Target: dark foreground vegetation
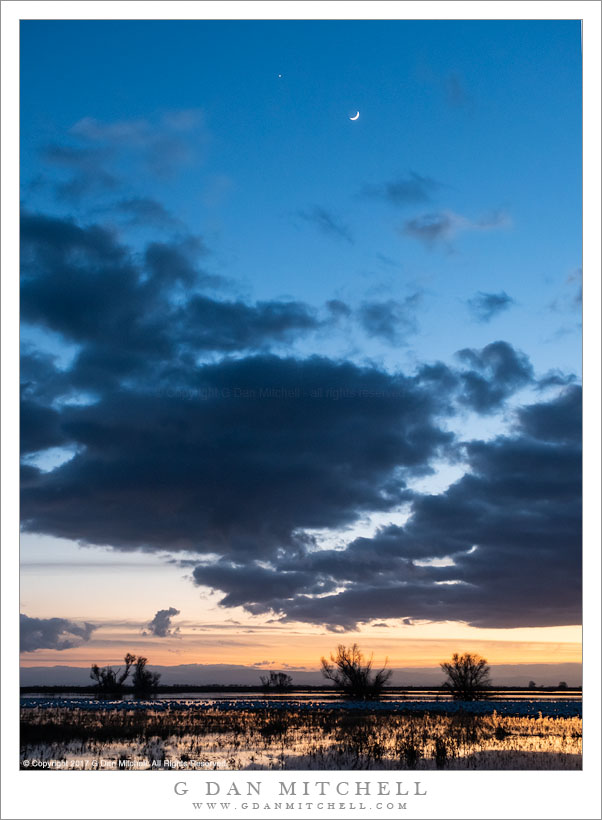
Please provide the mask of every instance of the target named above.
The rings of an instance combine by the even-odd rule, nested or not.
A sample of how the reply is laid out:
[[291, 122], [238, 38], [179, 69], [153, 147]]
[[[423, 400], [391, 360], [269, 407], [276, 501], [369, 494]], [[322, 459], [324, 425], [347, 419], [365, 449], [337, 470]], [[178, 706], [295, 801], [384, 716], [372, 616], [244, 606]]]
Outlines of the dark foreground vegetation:
[[331, 653], [329, 661], [325, 657], [321, 658], [322, 673], [325, 678], [333, 682], [334, 688], [344, 696], [355, 699], [375, 700], [380, 698], [383, 694], [387, 683], [392, 675], [392, 670], [386, 668], [387, 664], [377, 672], [373, 670], [373, 656], [366, 658], [356, 643], [350, 647], [346, 647], [342, 644], [338, 646], [336, 654]]
[[136, 697], [146, 698], [156, 693], [161, 674], [152, 672], [147, 668], [148, 658], [141, 656], [136, 657], [133, 653], [127, 653], [124, 659], [124, 667], [116, 670], [110, 666], [100, 668], [96, 663], [91, 666], [90, 677], [95, 683], [93, 688], [97, 696], [108, 698], [123, 695], [126, 681], [133, 669], [131, 690]]
[[481, 769], [575, 769], [581, 766], [581, 722], [580, 718], [504, 717], [497, 715], [406, 713], [383, 711], [359, 714], [340, 710], [306, 710], [286, 709], [224, 710], [196, 708], [183, 711], [158, 711], [149, 709], [105, 711], [60, 708], [22, 709], [21, 746], [21, 767], [30, 768], [32, 760], [47, 761], [84, 768], [151, 769], [183, 768], [202, 769]]

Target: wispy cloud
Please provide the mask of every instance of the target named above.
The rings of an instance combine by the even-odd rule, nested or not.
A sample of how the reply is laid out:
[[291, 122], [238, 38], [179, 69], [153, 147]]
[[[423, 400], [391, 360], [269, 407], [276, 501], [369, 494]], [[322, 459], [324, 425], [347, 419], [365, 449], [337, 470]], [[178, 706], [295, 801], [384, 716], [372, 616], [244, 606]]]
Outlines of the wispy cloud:
[[487, 293], [479, 291], [474, 296], [467, 300], [466, 304], [474, 320], [483, 323], [487, 323], [500, 313], [510, 308], [516, 302], [504, 291], [497, 293]]
[[509, 224], [509, 218], [504, 211], [496, 211], [489, 215], [473, 220], [449, 210], [444, 210], [425, 214], [405, 222], [401, 229], [403, 235], [416, 239], [431, 247], [441, 243], [448, 243], [461, 233], [476, 231], [488, 231], [504, 227]]
[[571, 271], [565, 280], [563, 289], [549, 305], [550, 310], [559, 313], [577, 311], [581, 310], [583, 295], [583, 275], [582, 268], [578, 267]]
[[120, 184], [119, 177], [112, 171], [107, 170], [106, 165], [111, 156], [111, 151], [95, 147], [91, 148], [62, 144], [51, 144], [43, 147], [40, 152], [44, 161], [57, 169], [59, 173], [66, 172], [71, 175], [66, 179], [61, 179], [55, 183], [55, 191], [58, 198], [65, 200], [77, 200], [88, 194], [100, 193], [117, 189]]
[[199, 145], [207, 140], [202, 112], [198, 109], [185, 109], [185, 110], [166, 112], [154, 119], [140, 118], [127, 120], [103, 121], [90, 117], [85, 117], [74, 124], [71, 129], [71, 135], [88, 143], [112, 149], [121, 153], [135, 151], [137, 156], [142, 158], [146, 167], [158, 176], [166, 176], [194, 159]]
[[329, 235], [337, 237], [351, 243], [355, 242], [347, 226], [342, 223], [335, 215], [323, 208], [318, 206], [314, 206], [308, 210], [301, 210], [297, 212], [297, 216], [309, 223], [314, 225], [322, 232]]
[[378, 184], [365, 185], [360, 194], [365, 197], [381, 199], [397, 206], [402, 206], [414, 203], [430, 201], [434, 193], [443, 185], [432, 178], [423, 176], [411, 171], [408, 176]]
[[134, 226], [146, 226], [172, 228], [181, 225], [179, 221], [173, 217], [161, 203], [149, 197], [133, 197], [121, 200], [111, 207], [112, 210], [124, 215], [129, 224]]
[[457, 71], [453, 71], [444, 79], [444, 85], [447, 103], [452, 107], [457, 108], [464, 108], [472, 103], [472, 98], [469, 94], [462, 76]]

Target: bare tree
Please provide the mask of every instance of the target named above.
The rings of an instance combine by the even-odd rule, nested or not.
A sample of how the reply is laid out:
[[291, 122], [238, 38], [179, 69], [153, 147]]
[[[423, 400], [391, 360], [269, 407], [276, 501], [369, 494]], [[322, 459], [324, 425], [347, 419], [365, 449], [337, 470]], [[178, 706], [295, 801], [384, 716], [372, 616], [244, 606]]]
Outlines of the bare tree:
[[124, 659], [125, 666], [122, 671], [120, 667], [116, 670], [109, 666], [100, 669], [97, 664], [93, 664], [91, 668], [90, 677], [95, 681], [98, 694], [103, 695], [117, 695], [121, 693], [125, 682], [129, 675], [132, 666], [136, 659], [133, 654], [127, 653]]
[[293, 679], [291, 675], [281, 672], [270, 671], [268, 675], [261, 675], [260, 678], [262, 685], [265, 690], [280, 691], [288, 691], [292, 686]]
[[148, 661], [146, 657], [139, 656], [136, 660], [132, 684], [133, 682], [134, 693], [138, 698], [152, 694], [157, 688], [160, 677], [160, 673], [151, 673], [146, 667]]
[[442, 663], [441, 667], [448, 678], [443, 685], [451, 694], [454, 700], [474, 701], [485, 698], [491, 683], [489, 676], [490, 668], [486, 660], [477, 654], [467, 653], [461, 655], [454, 653], [451, 662]]
[[356, 643], [350, 647], [346, 647], [342, 644], [338, 646], [336, 655], [330, 654], [330, 662], [323, 657], [321, 658], [322, 674], [334, 683], [335, 687], [348, 697], [367, 699], [378, 699], [381, 695], [385, 686], [392, 674], [392, 670], [386, 668], [387, 660], [385, 660], [385, 666], [377, 672], [372, 671], [373, 654], [367, 660]]
[[124, 659], [125, 667], [116, 670], [109, 666], [100, 669], [96, 663], [91, 666], [90, 678], [95, 681], [98, 695], [103, 696], [119, 696], [123, 693], [124, 685], [133, 666], [134, 670], [132, 681], [134, 692], [137, 696], [148, 695], [155, 691], [159, 682], [160, 674], [151, 672], [146, 669], [147, 658], [141, 656], [137, 657], [133, 654], [127, 653]]

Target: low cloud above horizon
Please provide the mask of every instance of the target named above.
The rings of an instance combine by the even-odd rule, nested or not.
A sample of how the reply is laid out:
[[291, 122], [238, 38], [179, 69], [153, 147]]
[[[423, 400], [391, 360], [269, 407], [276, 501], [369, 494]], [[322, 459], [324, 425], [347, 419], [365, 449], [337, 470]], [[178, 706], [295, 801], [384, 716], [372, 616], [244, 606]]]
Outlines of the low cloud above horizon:
[[181, 611], [173, 607], [169, 607], [168, 609], [158, 610], [153, 618], [147, 625], [148, 633], [143, 630], [143, 634], [150, 634], [161, 638], [177, 636], [180, 630], [178, 626], [172, 626], [172, 618], [179, 615]]
[[20, 618], [20, 651], [27, 653], [42, 649], [50, 649], [61, 651], [72, 649], [90, 640], [92, 633], [99, 627], [87, 622], [80, 624], [64, 618], [33, 618], [21, 613]]

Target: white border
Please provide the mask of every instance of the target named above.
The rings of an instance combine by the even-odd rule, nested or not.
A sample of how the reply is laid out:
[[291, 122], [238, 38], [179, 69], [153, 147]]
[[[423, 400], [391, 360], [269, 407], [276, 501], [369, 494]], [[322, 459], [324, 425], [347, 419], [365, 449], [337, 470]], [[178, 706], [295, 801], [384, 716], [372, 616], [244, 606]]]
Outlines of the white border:
[[322, 814], [305, 810], [295, 817], [408, 816], [427, 818], [530, 818], [598, 820], [600, 755], [600, 621], [599, 617], [600, 539], [600, 223], [600, 5], [596, 0], [536, 2], [357, 2], [296, 2], [190, 2], [150, 0], [146, 2], [49, 2], [6, 0], [2, 4], [2, 407], [2, 507], [3, 669], [2, 776], [3, 818], [104, 818], [122, 816], [137, 818], [193, 817], [286, 817], [286, 813], [239, 811], [229, 814], [191, 810], [189, 801], [172, 793], [175, 781], [186, 780], [194, 791], [205, 780], [263, 780], [266, 794], [272, 783], [284, 779], [353, 780], [357, 772], [165, 773], [160, 777], [144, 772], [39, 772], [34, 775], [16, 770], [18, 739], [18, 678], [15, 672], [18, 660], [17, 580], [18, 576], [18, 390], [18, 246], [19, 224], [18, 122], [19, 118], [18, 76], [19, 19], [584, 19], [584, 74], [584, 371], [585, 375], [584, 536], [585, 659], [584, 668], [585, 705], [584, 768], [583, 772], [449, 772], [361, 773], [361, 781], [402, 779], [420, 780], [429, 793], [426, 798], [407, 798], [407, 814], [343, 809]]
[[213, 19], [219, 20], [264, 19], [295, 20], [330, 19], [412, 19], [425, 20], [448, 19], [589, 19], [595, 26], [597, 0], [546, 0], [545, 5], [539, 0], [445, 0], [366, 0], [257, 0], [251, 3], [243, 0], [145, 0], [143, 5], [137, 0], [20, 0], [9, 0], [4, 5], [16, 10], [5, 15], [21, 19]]

